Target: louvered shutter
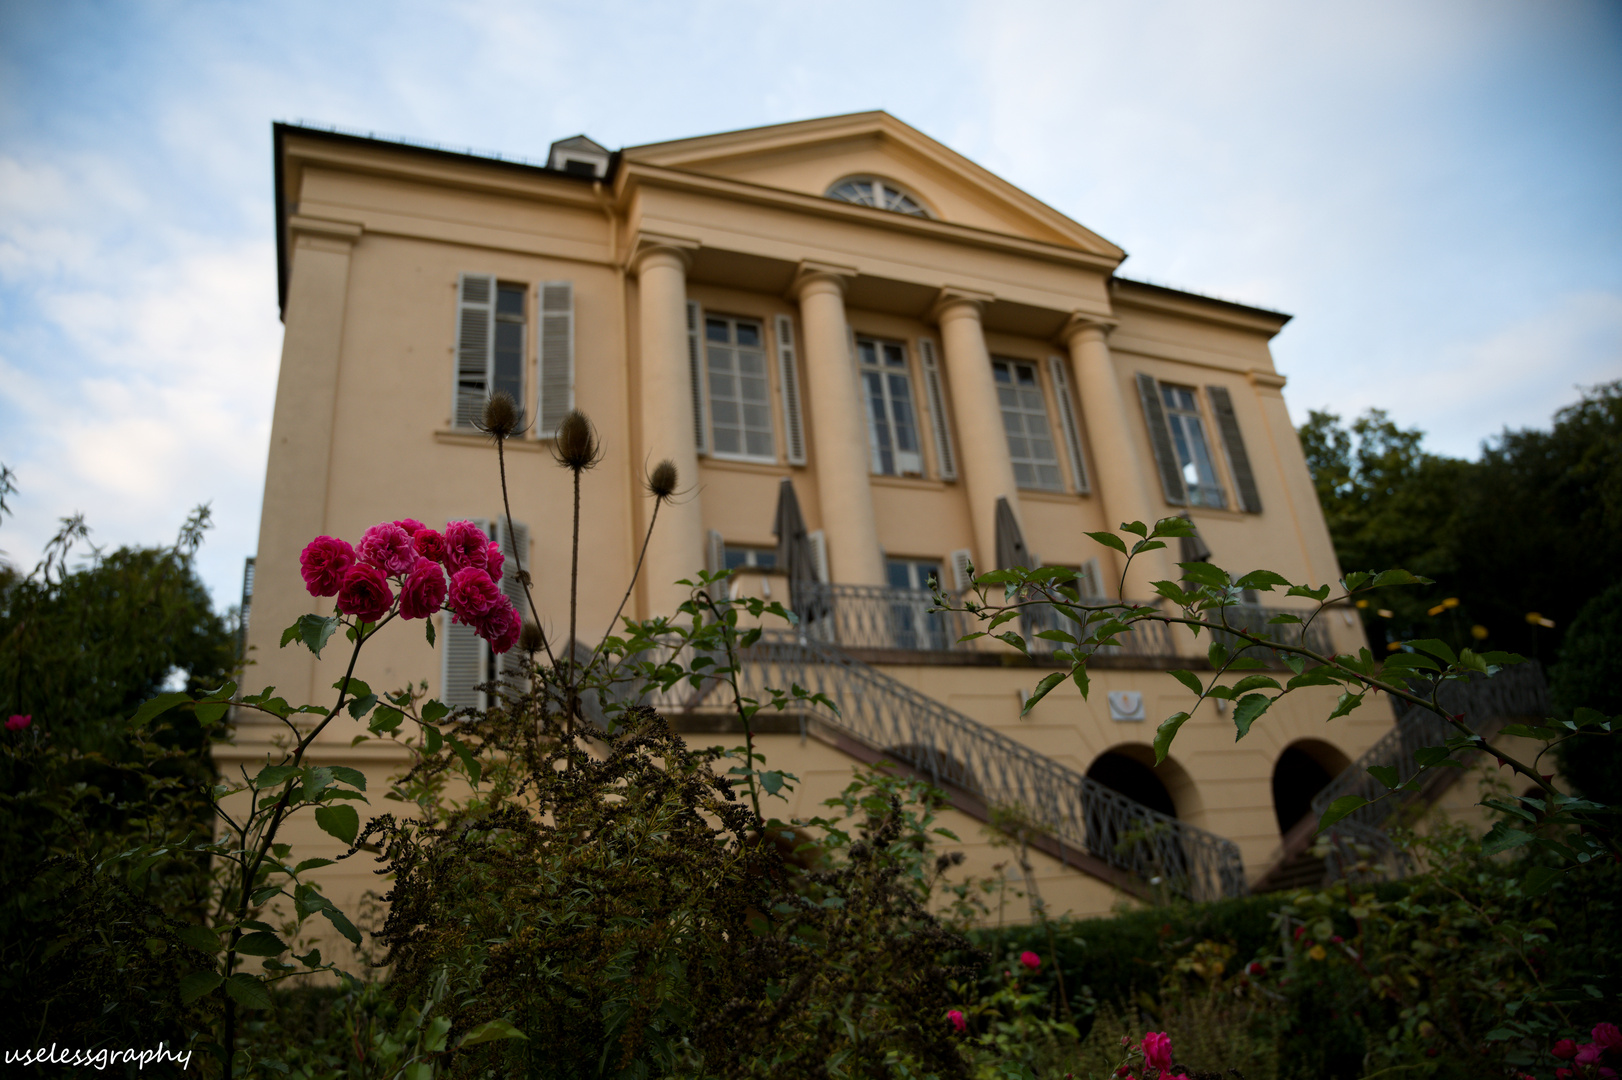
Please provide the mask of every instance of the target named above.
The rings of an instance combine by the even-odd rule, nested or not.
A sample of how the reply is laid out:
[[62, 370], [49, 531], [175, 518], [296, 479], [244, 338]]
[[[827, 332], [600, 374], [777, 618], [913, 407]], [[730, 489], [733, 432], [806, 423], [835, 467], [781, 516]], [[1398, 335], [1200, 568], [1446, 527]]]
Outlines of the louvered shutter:
[[[713, 575], [725, 571], [725, 545], [723, 536], [719, 531], [711, 529], [707, 532], [706, 553], [706, 570]], [[726, 598], [726, 583], [722, 581], [711, 585], [711, 595], [718, 601]]]
[[552, 438], [562, 421], [574, 407], [574, 311], [572, 281], [549, 281], [539, 287], [540, 326], [538, 363], [539, 369], [539, 392], [537, 437]]
[[831, 579], [829, 568], [825, 531], [819, 529], [807, 534], [807, 539], [811, 549], [814, 569], [818, 584], [828, 584]]
[[1147, 374], [1139, 373], [1136, 377], [1141, 402], [1165, 499], [1169, 504], [1181, 506], [1187, 504], [1187, 495], [1171, 438], [1161, 399], [1157, 381]]
[[1239, 496], [1241, 507], [1245, 512], [1258, 514], [1262, 512], [1261, 501], [1228, 390], [1222, 387], [1208, 386], [1207, 390], [1215, 414], [1230, 468]]
[[801, 405], [801, 391], [792, 321], [789, 316], [780, 314], [775, 317], [780, 387], [783, 401], [784, 423], [789, 463], [793, 465], [807, 464]]
[[949, 559], [953, 573], [954, 587], [957, 592], [962, 592], [973, 586], [972, 563], [972, 552], [968, 549], [958, 549], [950, 552]]
[[[530, 551], [530, 530], [523, 522], [514, 521], [509, 532], [505, 516], [496, 519], [496, 536], [505, 559], [500, 587], [502, 592], [526, 621], [534, 621], [524, 589], [517, 575], [521, 565], [533, 575]], [[530, 673], [527, 669], [530, 658], [515, 647], [499, 657], [499, 668], [502, 675], [509, 675], [519, 679], [527, 679]]]
[[1083, 600], [1095, 600], [1104, 597], [1102, 582], [1098, 559], [1094, 558], [1089, 560], [1080, 568], [1076, 582], [1077, 589]]
[[708, 428], [705, 409], [703, 347], [702, 333], [703, 323], [702, 309], [696, 301], [687, 301], [687, 320], [689, 360], [695, 446], [700, 455], [708, 452]]
[[[472, 627], [454, 622], [448, 610], [443, 613], [439, 641], [442, 652], [442, 677], [439, 700], [452, 709], [463, 707], [482, 709], [486, 707], [486, 696], [478, 687], [489, 680], [488, 658], [492, 655], [486, 642], [479, 638]], [[489, 523], [482, 519], [473, 519], [475, 524], [488, 535]]]
[[936, 357], [934, 341], [921, 337], [918, 342], [924, 381], [924, 394], [931, 419], [939, 477], [944, 480], [956, 480], [958, 475], [955, 455], [944, 398], [943, 380]]
[[459, 278], [458, 289], [459, 304], [456, 355], [456, 380], [453, 399], [453, 426], [472, 427], [481, 420], [488, 391], [494, 347], [494, 310], [496, 295], [496, 281], [493, 275], [462, 273]]
[[1054, 387], [1056, 401], [1075, 490], [1079, 493], [1088, 493], [1090, 487], [1084, 461], [1079, 429], [1068, 378], [1067, 368], [1063, 357], [1051, 354], [1048, 359], [1050, 377]]

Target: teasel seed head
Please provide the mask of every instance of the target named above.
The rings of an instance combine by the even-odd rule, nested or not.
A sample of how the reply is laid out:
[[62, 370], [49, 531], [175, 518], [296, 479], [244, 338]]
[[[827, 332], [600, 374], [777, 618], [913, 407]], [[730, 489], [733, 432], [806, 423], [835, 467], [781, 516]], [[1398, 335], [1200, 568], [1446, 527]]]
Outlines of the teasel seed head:
[[479, 428], [497, 440], [503, 440], [517, 433], [522, 428], [522, 414], [516, 401], [508, 391], [497, 391], [487, 399]]
[[676, 489], [678, 481], [677, 467], [673, 461], [666, 459], [655, 466], [648, 479], [648, 490], [658, 501], [670, 498]]
[[601, 448], [595, 430], [585, 415], [577, 410], [572, 410], [559, 425], [555, 436], [554, 456], [561, 465], [577, 473], [593, 467], [601, 458]]
[[519, 638], [518, 647], [526, 653], [533, 654], [542, 649], [544, 645], [544, 636], [540, 627], [534, 622], [525, 621], [522, 626]]

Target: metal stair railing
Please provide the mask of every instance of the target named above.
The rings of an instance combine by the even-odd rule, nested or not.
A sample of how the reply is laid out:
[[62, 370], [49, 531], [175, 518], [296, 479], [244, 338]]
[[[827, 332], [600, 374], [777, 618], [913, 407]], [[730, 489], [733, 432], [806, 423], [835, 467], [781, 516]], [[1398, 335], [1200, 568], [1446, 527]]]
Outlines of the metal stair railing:
[[[1367, 772], [1369, 766], [1395, 767], [1399, 784], [1406, 783], [1420, 772], [1414, 753], [1422, 747], [1440, 745], [1457, 733], [1453, 727], [1429, 710], [1414, 706], [1399, 711], [1394, 727], [1319, 792], [1312, 801], [1312, 812], [1319, 817], [1336, 799], [1355, 794], [1371, 800], [1387, 791], [1386, 786]], [[1480, 675], [1444, 683], [1436, 695], [1439, 705], [1451, 714], [1463, 713], [1483, 736], [1490, 736], [1509, 717], [1541, 716], [1547, 706], [1547, 689], [1541, 666], [1533, 661], [1502, 669], [1491, 678]], [[1347, 817], [1369, 826], [1381, 827], [1396, 807], [1388, 799], [1356, 810]], [[1420, 796], [1415, 792], [1406, 792], [1397, 797], [1404, 803]]]
[[[1303, 645], [1321, 654], [1328, 654], [1334, 651], [1328, 628], [1322, 620], [1322, 616], [1310, 623], [1270, 623], [1270, 619], [1278, 615], [1292, 615], [1303, 619], [1311, 615], [1311, 610], [1281, 608], [1241, 602], [1205, 613], [1203, 617], [1208, 622], [1225, 622], [1228, 627], [1288, 645]], [[1232, 649], [1244, 644], [1234, 633], [1214, 628], [1210, 632], [1213, 639]], [[1251, 649], [1265, 649], [1264, 646], [1246, 645]]]
[[[1169, 893], [1194, 900], [1241, 895], [1248, 890], [1237, 844], [1144, 806], [929, 697], [835, 648], [784, 634], [766, 637], [740, 655], [739, 683], [742, 693], [765, 700], [767, 686], [786, 690], [796, 684], [813, 693], [824, 693], [839, 706], [840, 716], [819, 709], [814, 722], [945, 783], [965, 789], [992, 807], [1014, 808], [1061, 847], [1088, 854]], [[718, 706], [718, 694], [704, 693], [704, 705]], [[688, 708], [703, 707], [690, 698]]]

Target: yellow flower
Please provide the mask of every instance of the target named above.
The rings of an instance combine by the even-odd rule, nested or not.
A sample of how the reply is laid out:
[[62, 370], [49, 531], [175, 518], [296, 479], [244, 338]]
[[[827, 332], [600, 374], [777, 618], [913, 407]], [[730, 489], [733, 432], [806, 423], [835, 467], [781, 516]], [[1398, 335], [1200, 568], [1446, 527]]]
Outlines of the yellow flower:
[[1321, 961], [1326, 959], [1327, 954], [1325, 948], [1321, 945], [1315, 945], [1308, 953], [1309, 958], [1316, 961]]
[[1479, 641], [1484, 640], [1490, 635], [1487, 627], [1477, 624], [1472, 626], [1470, 631], [1473, 638]]
[[1448, 598], [1443, 601], [1441, 606], [1446, 609], [1450, 609], [1458, 607], [1460, 603], [1459, 599], [1455, 597], [1451, 598]]

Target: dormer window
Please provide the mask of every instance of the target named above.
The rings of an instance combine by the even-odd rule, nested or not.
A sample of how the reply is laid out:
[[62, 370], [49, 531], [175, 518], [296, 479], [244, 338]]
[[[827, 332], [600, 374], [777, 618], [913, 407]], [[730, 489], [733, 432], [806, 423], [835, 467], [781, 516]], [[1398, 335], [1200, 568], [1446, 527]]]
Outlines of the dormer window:
[[548, 167], [575, 175], [593, 177], [602, 180], [606, 175], [611, 156], [609, 151], [584, 134], [555, 142], [551, 145], [548, 158]]
[[841, 181], [826, 192], [827, 197], [855, 204], [875, 207], [926, 218], [931, 216], [917, 200], [885, 181], [869, 177], [859, 177]]

